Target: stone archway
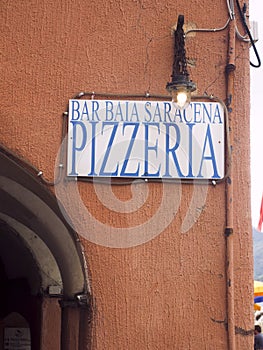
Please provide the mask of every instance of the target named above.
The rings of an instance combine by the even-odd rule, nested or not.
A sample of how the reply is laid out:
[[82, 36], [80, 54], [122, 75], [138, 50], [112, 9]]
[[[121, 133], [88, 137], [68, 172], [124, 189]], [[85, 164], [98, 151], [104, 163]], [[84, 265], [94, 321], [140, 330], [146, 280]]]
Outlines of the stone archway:
[[[81, 331], [85, 322], [90, 319], [90, 296], [85, 259], [78, 236], [67, 223], [54, 196], [30, 170], [30, 167], [9, 151], [0, 146], [0, 261], [3, 268], [1, 277], [6, 279], [6, 285], [8, 289], [10, 283], [17, 283], [20, 287], [25, 284], [24, 297], [27, 302], [27, 308], [32, 306], [32, 313], [21, 310], [11, 310], [17, 305], [23, 304], [21, 295], [16, 294], [13, 301], [6, 295], [8, 302], [7, 310], [2, 310], [2, 316], [11, 311], [19, 311], [33, 325], [31, 329], [34, 333], [32, 337], [32, 350], [39, 348], [52, 350], [65, 349], [70, 345], [73, 349], [81, 349], [87, 341]], [[50, 326], [52, 331], [56, 333], [55, 340], [50, 341]], [[75, 339], [74, 344], [70, 343], [68, 339]], [[35, 339], [40, 339], [39, 345]]]

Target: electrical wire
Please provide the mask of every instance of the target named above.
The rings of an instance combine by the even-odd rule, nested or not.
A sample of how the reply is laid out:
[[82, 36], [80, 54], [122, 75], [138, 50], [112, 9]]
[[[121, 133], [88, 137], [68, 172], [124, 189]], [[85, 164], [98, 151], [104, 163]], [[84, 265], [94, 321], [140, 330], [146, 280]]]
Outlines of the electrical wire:
[[227, 0], [226, 3], [227, 1], [227, 5], [230, 18], [232, 21], [235, 17], [234, 8], [233, 0]]
[[190, 33], [195, 32], [219, 32], [225, 30], [228, 26], [231, 20], [233, 20], [235, 16], [233, 0], [226, 0], [229, 16], [226, 22], [222, 27], [216, 28], [199, 28], [191, 29], [185, 32], [185, 36]]
[[259, 68], [261, 65], [261, 60], [254, 41], [250, 31], [247, 25], [245, 16], [246, 10], [246, 4], [244, 4], [243, 9], [242, 11], [239, 1], [240, 0], [236, 0], [236, 2], [238, 9], [242, 22], [244, 28], [249, 38], [249, 40], [252, 46], [258, 62], [259, 63], [255, 64], [250, 61], [250, 65], [255, 68]]
[[[240, 6], [239, 0], [236, 0], [236, 4], [238, 9], [239, 14], [241, 18], [242, 24], [245, 30], [246, 34], [244, 37], [239, 31], [237, 26], [235, 26], [236, 35], [238, 39], [243, 41], [246, 42], [250, 42], [252, 46], [258, 62], [255, 64], [250, 61], [250, 65], [255, 68], [259, 68], [261, 65], [261, 60], [258, 52], [253, 38], [246, 22], [245, 14], [246, 12], [246, 4], [243, 5], [243, 11]], [[190, 33], [195, 32], [217, 32], [222, 31], [227, 28], [230, 22], [231, 21], [235, 19], [234, 2], [233, 0], [226, 0], [226, 4], [228, 9], [229, 17], [226, 22], [224, 26], [219, 28], [200, 28], [190, 29], [183, 34], [186, 36]]]
[[196, 32], [217, 32], [222, 31], [227, 28], [231, 19], [230, 17], [229, 17], [226, 22], [222, 27], [218, 28], [200, 28], [190, 29], [184, 33], [185, 36], [189, 34], [189, 33]]

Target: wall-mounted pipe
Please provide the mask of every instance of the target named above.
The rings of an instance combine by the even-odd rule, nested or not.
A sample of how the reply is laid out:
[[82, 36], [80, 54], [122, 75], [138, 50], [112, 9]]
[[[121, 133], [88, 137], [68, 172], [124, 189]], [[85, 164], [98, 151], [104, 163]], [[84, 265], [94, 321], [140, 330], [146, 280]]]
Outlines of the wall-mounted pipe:
[[232, 144], [233, 138], [232, 133], [231, 120], [232, 120], [231, 116], [233, 100], [234, 88], [235, 57], [235, 26], [236, 28], [235, 17], [230, 21], [229, 32], [228, 57], [228, 62], [226, 66], [226, 91], [227, 89], [226, 103], [230, 117], [229, 120], [229, 133], [231, 152], [228, 157], [227, 161], [228, 163], [229, 173], [225, 183], [226, 215], [226, 225], [225, 229], [226, 247], [226, 275], [227, 283], [226, 287], [227, 293], [227, 318], [228, 340], [228, 350], [236, 350], [235, 333], [235, 323], [234, 300], [234, 241], [233, 218], [233, 180], [232, 176], [233, 172], [232, 151], [233, 153]]

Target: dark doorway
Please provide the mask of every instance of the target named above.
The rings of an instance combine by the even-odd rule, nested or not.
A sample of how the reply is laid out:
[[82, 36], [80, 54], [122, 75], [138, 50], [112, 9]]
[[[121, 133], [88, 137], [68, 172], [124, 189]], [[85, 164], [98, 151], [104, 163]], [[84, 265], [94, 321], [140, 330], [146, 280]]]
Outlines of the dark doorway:
[[22, 319], [30, 326], [32, 350], [63, 350], [70, 346], [68, 329], [70, 332], [70, 338], [77, 339], [75, 349], [82, 349], [86, 331], [81, 325], [84, 314], [84, 320], [90, 320], [89, 289], [87, 275], [86, 264], [78, 236], [62, 213], [55, 197], [48, 187], [44, 185], [35, 173], [35, 169], [24, 163], [12, 153], [0, 146], [0, 279], [1, 283], [0, 288], [0, 350], [3, 343], [3, 333], [6, 317], [12, 314], [11, 320], [15, 320], [14, 315]]

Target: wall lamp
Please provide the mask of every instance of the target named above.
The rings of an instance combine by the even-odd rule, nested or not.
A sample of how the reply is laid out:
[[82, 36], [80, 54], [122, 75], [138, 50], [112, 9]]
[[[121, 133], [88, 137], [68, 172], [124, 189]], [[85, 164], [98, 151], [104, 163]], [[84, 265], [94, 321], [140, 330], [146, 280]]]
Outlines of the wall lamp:
[[185, 53], [185, 37], [183, 28], [184, 22], [184, 16], [179, 14], [178, 18], [177, 27], [174, 31], [174, 56], [173, 71], [171, 77], [172, 81], [167, 83], [166, 88], [168, 92], [172, 95], [172, 101], [176, 108], [182, 109], [186, 108], [189, 104], [191, 100], [191, 92], [196, 91], [196, 84], [189, 79], [189, 74], [187, 70], [187, 65]]

